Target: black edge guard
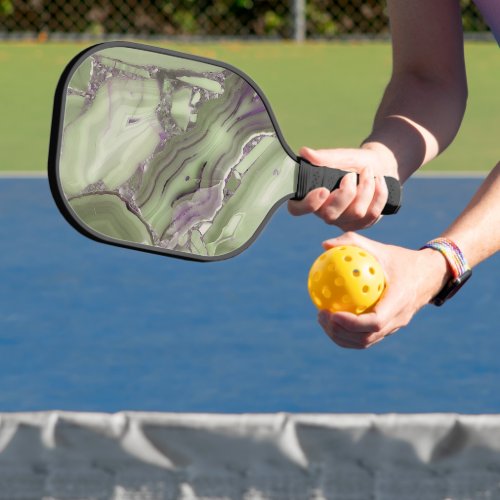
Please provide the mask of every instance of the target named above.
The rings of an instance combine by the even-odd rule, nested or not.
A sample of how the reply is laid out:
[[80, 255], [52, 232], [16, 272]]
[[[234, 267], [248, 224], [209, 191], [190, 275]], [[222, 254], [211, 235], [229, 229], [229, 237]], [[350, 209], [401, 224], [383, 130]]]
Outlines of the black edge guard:
[[[297, 191], [293, 200], [301, 200], [311, 191], [320, 187], [325, 187], [331, 191], [338, 188], [342, 179], [348, 172], [339, 169], [322, 166], [317, 166], [313, 165], [306, 160], [298, 157], [299, 167], [297, 187]], [[388, 200], [382, 212], [383, 215], [388, 215], [397, 213], [401, 205], [402, 191], [401, 185], [396, 178], [384, 176], [388, 190]], [[359, 182], [359, 175], [357, 175], [357, 182]]]

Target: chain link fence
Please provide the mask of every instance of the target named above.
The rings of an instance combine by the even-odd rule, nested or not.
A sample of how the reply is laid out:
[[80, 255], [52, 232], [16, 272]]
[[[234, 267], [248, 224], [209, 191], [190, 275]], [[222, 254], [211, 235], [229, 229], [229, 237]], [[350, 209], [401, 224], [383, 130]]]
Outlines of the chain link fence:
[[[6, 38], [31, 37], [45, 38], [70, 37], [110, 37], [118, 35], [149, 37], [167, 37], [180, 36], [192, 38], [202, 38], [216, 37], [301, 39], [308, 38], [334, 38], [348, 35], [381, 36], [388, 34], [388, 22], [385, 12], [385, 2], [381, 0], [175, 0], [68, 0], [0, 0], [0, 37]], [[489, 31], [471, 0], [461, 0], [464, 27], [467, 32], [483, 33]]]

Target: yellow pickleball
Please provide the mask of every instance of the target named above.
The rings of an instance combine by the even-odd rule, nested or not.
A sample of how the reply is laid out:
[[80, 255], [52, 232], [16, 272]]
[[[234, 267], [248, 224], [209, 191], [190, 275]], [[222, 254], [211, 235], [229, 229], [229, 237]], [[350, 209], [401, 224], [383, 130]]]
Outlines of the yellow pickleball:
[[314, 304], [320, 309], [325, 309], [333, 312], [346, 311], [359, 314], [369, 311], [377, 302], [382, 294], [385, 287], [385, 279], [382, 267], [375, 257], [365, 250], [355, 246], [339, 246], [328, 250], [318, 257], [311, 267], [308, 278], [308, 290]]

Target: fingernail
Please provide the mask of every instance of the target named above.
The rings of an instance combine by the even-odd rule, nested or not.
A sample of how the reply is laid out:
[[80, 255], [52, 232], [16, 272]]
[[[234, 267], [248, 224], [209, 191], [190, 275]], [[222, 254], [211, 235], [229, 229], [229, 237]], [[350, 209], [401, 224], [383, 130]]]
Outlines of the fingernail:
[[319, 194], [319, 197], [321, 201], [326, 200], [330, 194], [330, 192], [326, 189], [322, 189]]

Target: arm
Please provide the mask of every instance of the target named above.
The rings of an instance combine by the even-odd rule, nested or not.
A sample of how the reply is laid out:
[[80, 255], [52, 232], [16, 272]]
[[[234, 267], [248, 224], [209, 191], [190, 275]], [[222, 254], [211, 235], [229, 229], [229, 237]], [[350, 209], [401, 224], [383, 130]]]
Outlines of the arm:
[[452, 239], [462, 250], [471, 267], [476, 265], [500, 250], [500, 161], [490, 173], [467, 206], [463, 213], [454, 221], [450, 227], [443, 232], [443, 236]]
[[[451, 276], [445, 259], [440, 253], [430, 249], [416, 251], [378, 243], [353, 233], [347, 233], [342, 236], [324, 243], [325, 248], [345, 244], [355, 244], [365, 248], [376, 256], [383, 266], [386, 273], [387, 287], [381, 300], [376, 306], [373, 312], [358, 316], [348, 313], [340, 313], [332, 314], [322, 310], [319, 316], [319, 320], [326, 333], [340, 346], [354, 348], [366, 348], [380, 341], [386, 336], [407, 325], [417, 311], [430, 301], [441, 289]], [[454, 241], [461, 248], [471, 268], [500, 250], [500, 161], [488, 176], [463, 212], [441, 235]]]
[[459, 1], [453, 0], [443, 0], [436, 2], [432, 0], [408, 1], [389, 0], [388, 5], [393, 43], [393, 73], [375, 117], [372, 133], [364, 142], [363, 148], [373, 148], [384, 152], [391, 170], [404, 182], [419, 167], [436, 157], [451, 143], [459, 129], [465, 110], [467, 91]]
[[371, 225], [378, 219], [387, 198], [387, 192], [380, 178], [384, 175], [394, 176], [404, 182], [418, 167], [427, 162], [443, 151], [456, 135], [462, 119], [466, 104], [467, 92], [460, 13], [458, 0], [419, 0], [409, 1], [389, 0], [388, 4], [393, 44], [393, 68], [392, 75], [376, 114], [372, 131], [359, 149], [329, 149], [316, 151], [304, 148], [299, 153], [314, 164], [330, 166], [360, 173], [360, 183], [356, 186], [354, 176], [346, 176], [339, 189], [330, 194], [323, 188], [313, 191], [301, 202], [289, 202], [289, 210], [294, 216], [314, 212], [328, 223], [337, 225], [345, 230], [359, 229]]

